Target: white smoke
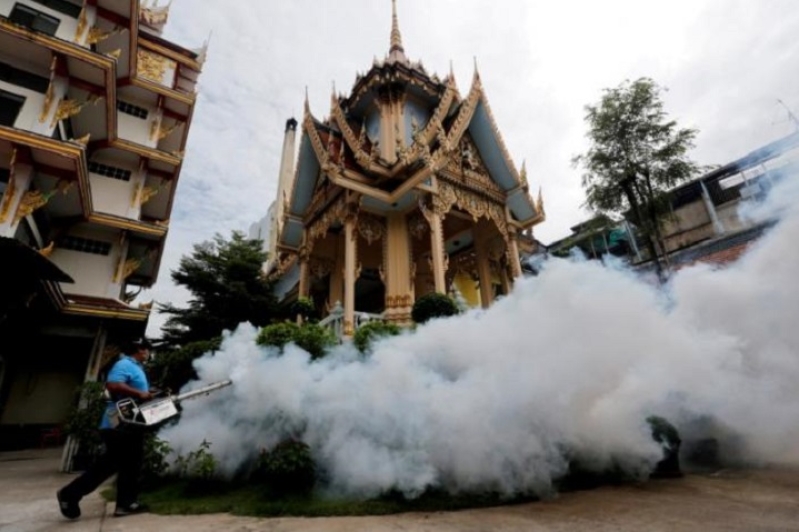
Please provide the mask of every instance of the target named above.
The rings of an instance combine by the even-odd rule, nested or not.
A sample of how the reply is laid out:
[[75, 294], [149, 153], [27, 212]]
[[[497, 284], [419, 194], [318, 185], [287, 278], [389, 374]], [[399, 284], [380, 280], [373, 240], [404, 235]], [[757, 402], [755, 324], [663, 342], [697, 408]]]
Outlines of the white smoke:
[[658, 290], [620, 268], [604, 267], [597, 261], [550, 260], [539, 277], [519, 282], [513, 293], [486, 311], [474, 310], [456, 317], [434, 321], [412, 332], [378, 342], [372, 355], [365, 359], [346, 346], [315, 363], [299, 348], [288, 347], [283, 354], [255, 346], [255, 329], [247, 324], [225, 338], [220, 352], [195, 362], [202, 384], [232, 377], [235, 385], [205, 400], [187, 403], [180, 423], [161, 432], [175, 450], [185, 454], [207, 438], [224, 471], [232, 474], [261, 450], [292, 434], [309, 444], [335, 491], [366, 497], [395, 487], [412, 496], [431, 486], [452, 490], [492, 489], [507, 493], [551, 491], [553, 480], [565, 474], [569, 455], [600, 469], [615, 464], [644, 476], [663, 455], [644, 419], [651, 414], [662, 415], [679, 425], [705, 415], [744, 439], [744, 457], [756, 461], [799, 463], [799, 328], [794, 321], [799, 314], [799, 208], [785, 197], [799, 198], [795, 180], [785, 180], [773, 190], [782, 206], [783, 221], [758, 241], [737, 265], [717, 272], [703, 265], [679, 271], [666, 290]]

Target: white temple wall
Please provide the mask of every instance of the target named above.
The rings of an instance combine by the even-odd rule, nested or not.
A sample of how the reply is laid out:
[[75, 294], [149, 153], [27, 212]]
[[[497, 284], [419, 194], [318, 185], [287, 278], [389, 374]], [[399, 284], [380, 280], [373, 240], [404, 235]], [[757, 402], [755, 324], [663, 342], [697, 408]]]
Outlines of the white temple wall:
[[150, 138], [152, 124], [157, 118], [156, 111], [151, 107], [142, 105], [134, 101], [123, 100], [129, 103], [142, 107], [148, 110], [148, 117], [143, 119], [117, 110], [118, 130], [118, 134], [120, 138], [143, 145], [150, 148], [156, 148], [156, 142]]
[[52, 9], [44, 5], [35, 2], [22, 0], [0, 0], [0, 15], [8, 17], [16, 4], [23, 4], [35, 10], [59, 20], [59, 24], [56, 32], [55, 37], [66, 41], [80, 44], [85, 47], [85, 42], [87, 34], [89, 28], [93, 26], [96, 18], [96, 8], [89, 6], [86, 11], [87, 23], [79, 41], [76, 40], [76, 33], [78, 26], [78, 18], [74, 18], [64, 13]]
[[45, 94], [40, 93], [20, 86], [0, 81], [0, 89], [24, 97], [25, 101], [14, 124], [15, 128], [32, 132], [46, 136], [52, 136], [55, 125], [51, 123], [59, 102], [67, 92], [68, 84], [66, 80], [61, 78], [56, 78], [54, 89], [54, 98], [47, 116], [44, 122], [40, 122], [40, 117], [45, 103]]
[[89, 230], [71, 232], [69, 235], [111, 243], [111, 248], [108, 255], [101, 255], [61, 248], [57, 244], [50, 258], [57, 265], [74, 279], [75, 284], [61, 284], [62, 290], [68, 294], [77, 294], [95, 297], [119, 297], [119, 284], [114, 282], [117, 267], [120, 262], [120, 243], [107, 233], [100, 233]]

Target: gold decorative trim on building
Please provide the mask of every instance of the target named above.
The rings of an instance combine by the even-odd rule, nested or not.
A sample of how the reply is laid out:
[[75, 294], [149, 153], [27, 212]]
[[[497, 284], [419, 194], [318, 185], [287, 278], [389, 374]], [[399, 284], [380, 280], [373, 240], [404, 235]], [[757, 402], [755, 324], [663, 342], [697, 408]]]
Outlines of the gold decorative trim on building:
[[169, 14], [169, 5], [163, 6], [154, 6], [146, 7], [142, 5], [139, 11], [139, 16], [141, 21], [150, 26], [157, 27], [165, 25], [167, 23]]
[[64, 99], [59, 102], [58, 107], [51, 123], [51, 127], [54, 127], [60, 121], [75, 116], [81, 112], [83, 108], [90, 104], [94, 105], [105, 97], [92, 94], [86, 101], [80, 102], [74, 99]]
[[4, 192], [0, 206], [0, 223], [5, 223], [8, 217], [13, 199], [16, 193], [16, 184], [15, 171], [16, 165], [17, 149], [12, 147], [12, 149], [9, 164], [9, 177], [8, 184]]
[[87, 44], [97, 44], [107, 39], [112, 36], [120, 33], [126, 29], [118, 26], [110, 31], [104, 31], [95, 26], [89, 29], [89, 33], [87, 39]]
[[168, 69], [172, 69], [176, 68], [176, 63], [172, 60], [160, 55], [140, 48], [137, 52], [137, 75], [158, 83], [162, 83], [164, 75]]
[[85, 31], [88, 24], [88, 16], [87, 11], [86, 4], [85, 0], [78, 19], [78, 22], [74, 40], [79, 43]]
[[54, 192], [52, 192], [45, 194], [38, 190], [36, 191], [29, 191], [24, 193], [17, 207], [13, 223], [14, 226], [22, 219], [33, 213], [36, 210], [46, 205], [54, 194]]
[[142, 260], [133, 258], [126, 260], [122, 269], [121, 276], [121, 280], [126, 280], [137, 270], [142, 266]]
[[82, 137], [74, 139], [70, 139], [70, 142], [86, 147], [91, 137], [91, 133], [88, 133]]
[[151, 130], [150, 138], [153, 140], [160, 141], [168, 136], [185, 123], [178, 121], [170, 127], [163, 127], [163, 123], [159, 120], [153, 122], [153, 126]]
[[385, 222], [381, 219], [375, 216], [366, 214], [359, 217], [357, 227], [358, 232], [367, 242], [370, 246], [374, 242], [379, 240], [385, 236], [386, 231]]
[[121, 48], [117, 48], [117, 49], [107, 52], [105, 55], [110, 58], [118, 60], [121, 56], [122, 50]]
[[432, 195], [432, 209], [440, 216], [444, 216], [455, 206], [471, 215], [475, 221], [483, 217], [493, 221], [500, 233], [507, 239], [508, 227], [504, 205], [491, 201], [465, 189], [455, 187], [445, 181], [440, 181], [438, 194]]
[[39, 117], [39, 122], [44, 123], [49, 115], [55, 99], [55, 73], [58, 61], [57, 56], [53, 56], [52, 61], [51, 59], [50, 74], [48, 88], [45, 94], [45, 98], [42, 110]]
[[44, 248], [40, 249], [39, 252], [43, 257], [49, 258], [54, 250], [55, 246], [55, 242], [51, 241], [49, 245]]

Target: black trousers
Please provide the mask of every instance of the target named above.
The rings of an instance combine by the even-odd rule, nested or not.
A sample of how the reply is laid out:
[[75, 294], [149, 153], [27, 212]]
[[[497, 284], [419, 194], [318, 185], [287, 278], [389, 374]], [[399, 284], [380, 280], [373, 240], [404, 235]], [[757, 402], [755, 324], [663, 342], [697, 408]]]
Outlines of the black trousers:
[[118, 507], [126, 507], [137, 501], [139, 493], [139, 479], [143, 459], [144, 433], [139, 431], [114, 429], [115, 430], [100, 430], [106, 449], [95, 464], [61, 490], [62, 496], [67, 499], [79, 501], [82, 497], [92, 492], [111, 476], [117, 472], [117, 490], [116, 501]]

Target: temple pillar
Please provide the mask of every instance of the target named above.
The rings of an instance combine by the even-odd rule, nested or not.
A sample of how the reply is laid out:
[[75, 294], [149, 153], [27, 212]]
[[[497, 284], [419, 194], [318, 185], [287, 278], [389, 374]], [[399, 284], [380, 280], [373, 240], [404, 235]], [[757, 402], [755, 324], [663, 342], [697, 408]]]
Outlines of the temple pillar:
[[17, 162], [17, 150], [13, 149], [9, 164], [10, 173], [9, 181], [4, 193], [0, 195], [0, 236], [13, 238], [18, 225], [26, 211], [24, 204], [26, 197], [35, 198], [28, 192], [33, 176], [32, 166]]
[[513, 279], [521, 277], [522, 273], [518, 243], [518, 236], [515, 231], [511, 231], [509, 235], [507, 253]]
[[424, 213], [430, 225], [431, 247], [431, 258], [435, 291], [442, 294], [447, 294], [445, 275], [447, 267], [446, 263], [443, 233], [443, 227], [441, 215], [434, 211], [428, 211]]
[[357, 250], [357, 229], [356, 231], [357, 219], [355, 216], [348, 216], [345, 221], [344, 228], [345, 251], [344, 256], [345, 260], [344, 273], [344, 313], [343, 334], [348, 337], [352, 337], [354, 333], [355, 315], [355, 293]]
[[483, 308], [487, 308], [493, 303], [493, 292], [492, 279], [488, 252], [485, 239], [479, 233], [476, 225], [474, 229], [475, 235], [476, 264], [480, 287], [481, 304]]
[[333, 268], [330, 275], [330, 281], [328, 301], [330, 309], [334, 308], [337, 303], [341, 304], [343, 300], [344, 275], [345, 265], [344, 251], [340, 237], [336, 242], [335, 259]]
[[409, 235], [406, 218], [403, 214], [396, 213], [387, 215], [386, 222], [386, 235], [384, 264], [386, 268], [384, 279], [386, 286], [386, 316], [388, 321], [404, 324], [410, 322], [410, 315], [413, 299], [411, 281], [411, 269]]
[[500, 264], [500, 269], [499, 267], [500, 275], [500, 280], [503, 292], [503, 294], [508, 295], [511, 293], [512, 287], [512, 283], [509, 277], [507, 269], [504, 264]]
[[299, 297], [309, 297], [310, 293], [310, 270], [309, 265], [310, 257], [310, 253], [306, 245], [302, 245], [298, 253], [299, 275], [299, 282], [298, 293]]

